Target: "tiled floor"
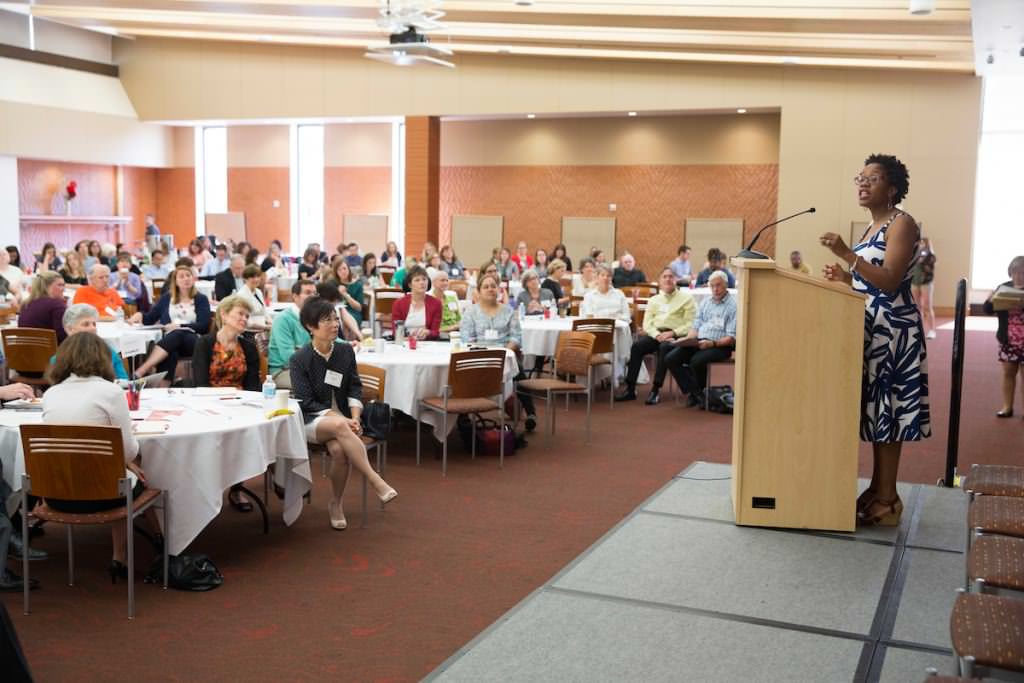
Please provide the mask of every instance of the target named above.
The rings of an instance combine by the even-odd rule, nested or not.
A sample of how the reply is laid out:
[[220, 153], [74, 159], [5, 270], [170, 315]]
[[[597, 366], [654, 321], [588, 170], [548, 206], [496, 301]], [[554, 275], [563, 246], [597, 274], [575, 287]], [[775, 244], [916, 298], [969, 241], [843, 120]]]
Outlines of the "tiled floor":
[[965, 499], [961, 491], [916, 485], [900, 487], [906, 508], [899, 528], [859, 530], [855, 535], [737, 527], [732, 522], [728, 465], [694, 463], [552, 579], [439, 667], [429, 679], [444, 681], [829, 681], [923, 681], [928, 666], [948, 674], [952, 669], [947, 620], [963, 569], [962, 543]]

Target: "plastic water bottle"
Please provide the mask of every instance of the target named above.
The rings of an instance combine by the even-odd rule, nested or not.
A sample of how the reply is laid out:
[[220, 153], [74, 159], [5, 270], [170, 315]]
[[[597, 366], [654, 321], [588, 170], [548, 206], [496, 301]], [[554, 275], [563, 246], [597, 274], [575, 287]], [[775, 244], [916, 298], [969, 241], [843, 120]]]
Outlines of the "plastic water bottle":
[[124, 309], [118, 306], [115, 310], [115, 321], [118, 326], [123, 326], [125, 319]]
[[268, 374], [262, 386], [262, 392], [265, 409], [272, 410], [274, 405], [277, 388], [272, 376]]

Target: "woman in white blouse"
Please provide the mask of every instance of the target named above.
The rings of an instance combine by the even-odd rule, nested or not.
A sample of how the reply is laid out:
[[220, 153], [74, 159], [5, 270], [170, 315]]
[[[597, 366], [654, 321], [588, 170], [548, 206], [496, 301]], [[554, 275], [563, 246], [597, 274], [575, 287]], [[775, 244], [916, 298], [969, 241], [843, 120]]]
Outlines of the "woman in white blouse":
[[265, 318], [267, 314], [264, 297], [261, 285], [263, 278], [263, 272], [260, 267], [254, 264], [250, 264], [245, 267], [242, 274], [244, 285], [238, 290], [237, 294], [243, 298], [249, 303], [252, 310], [251, 317], [256, 318]]
[[579, 261], [579, 272], [574, 274], [572, 278], [572, 295], [577, 297], [584, 296], [596, 286], [597, 282], [595, 261], [589, 257], [585, 257]]
[[621, 291], [611, 286], [612, 276], [611, 269], [606, 266], [597, 266], [596, 287], [586, 294], [580, 308], [581, 315], [585, 317], [604, 318], [613, 318], [629, 322], [631, 317], [629, 302]]
[[[141, 495], [145, 487], [145, 474], [136, 461], [139, 445], [132, 430], [132, 424], [123, 390], [113, 383], [114, 375], [109, 346], [96, 334], [73, 334], [60, 345], [49, 374], [52, 385], [43, 396], [43, 422], [47, 424], [79, 424], [116, 426], [121, 430], [127, 478], [133, 483], [133, 497]], [[47, 499], [47, 504], [54, 509], [71, 513], [91, 513], [125, 506], [125, 499], [85, 501]], [[122, 523], [113, 523], [111, 527], [113, 546], [113, 557], [110, 567], [112, 583], [118, 578], [127, 578], [126, 557], [126, 526]], [[160, 529], [154, 510], [145, 512], [152, 529]]]

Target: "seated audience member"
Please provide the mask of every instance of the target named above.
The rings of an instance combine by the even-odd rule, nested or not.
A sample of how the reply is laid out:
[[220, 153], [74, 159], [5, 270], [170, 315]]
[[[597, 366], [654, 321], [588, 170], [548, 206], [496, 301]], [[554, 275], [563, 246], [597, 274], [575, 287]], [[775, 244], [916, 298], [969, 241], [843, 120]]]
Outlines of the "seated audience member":
[[440, 255], [437, 252], [430, 254], [423, 264], [429, 278], [432, 280], [436, 272], [443, 272], [442, 264]]
[[[478, 279], [479, 302], [467, 308], [463, 315], [461, 333], [464, 342], [470, 344], [478, 343], [503, 347], [512, 349], [517, 357], [519, 372], [513, 379], [519, 381], [525, 378], [524, 367], [521, 349], [522, 343], [522, 333], [518, 316], [512, 308], [499, 302], [500, 283], [496, 274], [484, 273]], [[528, 431], [533, 431], [536, 426], [535, 407], [530, 395], [519, 395], [519, 401], [527, 417], [525, 424]]]
[[636, 262], [634, 256], [628, 252], [623, 254], [620, 260], [620, 265], [613, 271], [613, 285], [617, 288], [628, 286], [632, 286], [647, 282], [647, 278], [641, 269], [636, 268]]
[[547, 276], [547, 272], [549, 265], [549, 259], [547, 253], [544, 249], [537, 249], [534, 256], [534, 264], [533, 268], [542, 281]]
[[540, 285], [545, 289], [551, 292], [560, 311], [564, 311], [568, 306], [570, 300], [568, 295], [565, 294], [561, 285], [561, 277], [566, 273], [566, 267], [564, 263], [561, 259], [554, 259], [548, 265], [547, 276]]
[[418, 257], [410, 256], [405, 260], [405, 265], [401, 267], [393, 274], [391, 282], [391, 287], [398, 288], [402, 288], [407, 294], [410, 290], [407, 280], [407, 274], [409, 270], [420, 265]]
[[367, 289], [371, 290], [387, 286], [378, 272], [377, 261], [376, 255], [369, 252], [364, 255], [361, 270], [361, 277], [364, 287], [364, 293]]
[[24, 278], [24, 274], [19, 267], [15, 266], [11, 261], [10, 251], [5, 250], [0, 250], [0, 276], [6, 283], [6, 290], [3, 294], [9, 293], [16, 299], [20, 299]]
[[406, 336], [415, 336], [420, 339], [435, 339], [439, 337], [442, 318], [442, 303], [427, 294], [430, 284], [426, 271], [417, 265], [409, 270], [407, 277], [410, 287], [410, 292], [394, 302], [392, 309], [393, 324], [404, 323]]
[[124, 253], [117, 257], [116, 264], [116, 269], [109, 277], [109, 284], [118, 294], [125, 303], [134, 305], [141, 296], [143, 284], [140, 277], [131, 271], [132, 264], [130, 255]]
[[91, 272], [92, 266], [98, 263], [109, 266], [111, 266], [107, 259], [102, 253], [102, 248], [100, 244], [97, 240], [90, 240], [87, 245], [87, 256], [84, 265], [87, 272]]
[[803, 261], [801, 252], [797, 250], [791, 251], [790, 258], [791, 268], [795, 271], [807, 275], [811, 275], [812, 271], [811, 267]]
[[[478, 282], [483, 275], [492, 275], [501, 281], [497, 264], [492, 260], [481, 265], [477, 277]], [[499, 302], [504, 305], [509, 304], [509, 297], [506, 283], [502, 283], [499, 289]], [[471, 303], [475, 304], [479, 302], [479, 292], [474, 288], [472, 292]]]
[[[75, 424], [108, 425], [118, 427], [122, 436], [127, 478], [133, 483], [133, 497], [141, 496], [145, 487], [145, 475], [137, 461], [139, 446], [134, 434], [124, 391], [113, 383], [114, 375], [110, 360], [110, 348], [96, 334], [73, 334], [59, 347], [54, 364], [48, 373], [52, 386], [44, 393], [42, 419], [44, 424]], [[85, 501], [52, 499], [46, 499], [47, 505], [56, 510], [69, 513], [93, 513], [125, 506], [125, 499], [93, 500]], [[126, 555], [126, 532], [125, 523], [111, 523], [113, 546], [113, 557], [109, 570], [113, 582], [118, 578], [127, 578]], [[150, 508], [145, 514], [153, 530], [160, 530], [154, 509]]]
[[58, 256], [55, 244], [48, 242], [44, 244], [40, 254], [36, 257], [37, 271], [43, 272], [48, 271], [58, 271], [62, 264], [62, 259]]
[[200, 272], [203, 279], [215, 279], [215, 277], [229, 268], [231, 263], [231, 256], [227, 244], [221, 243], [216, 245], [214, 258], [209, 259], [202, 268]]
[[252, 245], [248, 241], [243, 240], [235, 244], [234, 253], [241, 255], [244, 259], [247, 255], [252, 249]]
[[[219, 302], [215, 315], [216, 325], [211, 333], [198, 337], [195, 342], [192, 364], [194, 382], [196, 387], [230, 387], [247, 391], [261, 391], [261, 385], [259, 352], [254, 342], [243, 336], [248, 326], [251, 307], [248, 300], [236, 293]], [[228, 500], [232, 507], [241, 512], [252, 512], [252, 504], [241, 496], [242, 484], [235, 484], [230, 489]]]
[[58, 273], [51, 271], [44, 271], [36, 274], [33, 281], [28, 301], [21, 306], [18, 317], [18, 326], [32, 328], [51, 329], [55, 331], [58, 344], [62, 342], [67, 335], [62, 322], [67, 305], [64, 295], [65, 282]]
[[290, 389], [291, 385], [288, 364], [291, 357], [298, 349], [309, 343], [309, 333], [301, 324], [299, 313], [304, 302], [309, 298], [316, 295], [316, 284], [311, 280], [299, 279], [291, 287], [292, 301], [285, 309], [276, 315], [269, 337], [268, 360], [268, 370], [279, 389]]
[[445, 245], [440, 249], [441, 267], [448, 275], [450, 279], [462, 279], [466, 277], [465, 268], [461, 261], [457, 258], [451, 245]]
[[433, 278], [433, 288], [430, 295], [442, 304], [442, 314], [440, 326], [441, 337], [446, 337], [450, 332], [459, 330], [461, 319], [461, 314], [458, 295], [448, 288], [449, 282], [449, 275], [442, 270], [436, 273]]
[[[983, 310], [988, 315], [997, 315], [997, 325], [996, 338], [999, 345], [997, 358], [1002, 368], [1002, 408], [995, 413], [997, 418], [1008, 418], [1014, 416], [1014, 404], [1017, 377], [1024, 365], [1024, 307], [1019, 307], [996, 311], [992, 302], [994, 290], [983, 304]], [[1010, 280], [1000, 284], [999, 288], [1003, 286], [1024, 289], [1024, 255], [1013, 257], [1008, 266], [1008, 273]]]
[[337, 286], [332, 281], [323, 281], [316, 285], [316, 295], [336, 306], [340, 322], [341, 338], [357, 344], [361, 337], [360, 327], [348, 312], [343, 303], [342, 298]]
[[361, 324], [363, 317], [363, 284], [354, 273], [345, 256], [336, 260], [333, 264], [333, 271], [329, 280], [336, 285], [345, 307], [357, 324]]
[[236, 291], [234, 295], [241, 296], [250, 303], [250, 313], [252, 317], [261, 317], [266, 318], [267, 312], [264, 293], [262, 288], [264, 280], [264, 272], [255, 264], [248, 264], [243, 271], [243, 286]]
[[311, 248], [307, 248], [303, 254], [302, 260], [298, 266], [297, 271], [299, 279], [308, 279], [312, 280], [315, 277], [320, 266], [318, 250]]
[[596, 263], [589, 257], [585, 257], [580, 260], [579, 264], [580, 272], [573, 274], [572, 281], [572, 290], [571, 295], [583, 297], [597, 285], [596, 271]]
[[603, 250], [595, 247], [591, 252], [591, 258], [593, 259], [596, 266], [606, 265], [606, 256]]
[[533, 257], [529, 255], [527, 245], [525, 241], [519, 241], [517, 245], [515, 255], [511, 255], [511, 260], [515, 263], [520, 274], [533, 267], [534, 263]]
[[350, 345], [338, 342], [339, 322], [334, 305], [318, 297], [311, 297], [304, 302], [299, 318], [311, 337], [310, 342], [292, 355], [289, 364], [293, 396], [299, 401], [303, 416], [307, 441], [324, 444], [332, 456], [330, 475], [333, 494], [328, 506], [330, 525], [338, 531], [348, 526], [341, 505], [350, 467], [354, 467], [365, 476], [383, 504], [392, 500], [399, 494], [371, 467], [361, 438], [362, 430], [360, 419], [363, 407], [360, 381], [354, 352]]
[[245, 265], [260, 265], [262, 261], [258, 249], [254, 248], [250, 248], [244, 255]]
[[400, 268], [402, 264], [402, 256], [397, 247], [396, 243], [392, 241], [389, 241], [384, 252], [383, 251], [380, 257], [380, 265], [396, 268]]
[[207, 262], [213, 257], [203, 246], [201, 241], [197, 239], [193, 239], [188, 245], [187, 252], [187, 256], [192, 259], [195, 266], [201, 271]]
[[63, 264], [59, 271], [66, 284], [80, 285], [84, 285], [88, 283], [87, 275], [80, 256], [77, 251], [69, 251], [66, 256]]
[[557, 259], [563, 261], [567, 272], [572, 272], [572, 261], [567, 255], [567, 253], [565, 245], [560, 243], [555, 246], [552, 250], [549, 258], [552, 262]]
[[612, 277], [610, 268], [606, 266], [597, 266], [596, 287], [587, 292], [580, 307], [580, 316], [599, 318], [612, 318], [629, 322], [631, 318], [629, 302], [621, 291], [611, 286]]
[[7, 245], [6, 250], [10, 259], [10, 264], [20, 270], [24, 274], [26, 271], [26, 266], [22, 261], [19, 249], [16, 245]]
[[244, 287], [244, 282], [243, 275], [245, 268], [245, 259], [241, 254], [236, 254], [231, 257], [228, 269], [217, 274], [214, 280], [214, 297], [218, 300], [224, 299]]
[[685, 344], [691, 344], [696, 340], [696, 345], [681, 345], [664, 356], [664, 364], [673, 375], [682, 391], [689, 393], [689, 406], [702, 405], [701, 397], [706, 387], [708, 363], [728, 359], [735, 347], [737, 305], [735, 298], [727, 289], [727, 273], [717, 270], [710, 277], [711, 296], [702, 301], [691, 329], [685, 338]]
[[164, 291], [157, 303], [141, 318], [146, 325], [160, 323], [163, 327], [163, 336], [154, 347], [146, 361], [137, 370], [135, 375], [140, 377], [151, 373], [153, 369], [167, 372], [167, 379], [173, 383], [178, 357], [192, 357], [197, 337], [207, 333], [210, 325], [211, 311], [209, 300], [195, 289], [195, 278], [191, 269], [180, 265], [173, 273], [174, 285]]
[[351, 269], [359, 269], [362, 265], [362, 257], [359, 253], [359, 245], [355, 242], [351, 242], [346, 247], [345, 260]]
[[497, 263], [498, 273], [502, 280], [506, 282], [513, 280], [518, 280], [520, 277], [521, 270], [517, 264], [511, 257], [511, 251], [506, 247], [502, 247], [499, 251], [498, 259]]
[[114, 260], [115, 268], [116, 269], [117, 258], [125, 257], [128, 259], [129, 267], [129, 272], [130, 272], [142, 278], [142, 271], [136, 263], [136, 258], [132, 253], [121, 249], [121, 245], [119, 243], [117, 252], [117, 256]]
[[523, 306], [526, 315], [543, 315], [545, 308], [549, 306], [556, 306], [555, 296], [547, 289], [541, 287], [541, 282], [536, 270], [528, 269], [523, 273], [521, 282], [524, 289], [516, 297], [516, 308]]
[[726, 275], [728, 282], [728, 288], [735, 288], [735, 280], [734, 276], [726, 267], [727, 256], [719, 248], [711, 248], [708, 253], [708, 267], [703, 270], [698, 274], [696, 284], [697, 287], [707, 286], [711, 275], [715, 272], [721, 271]]
[[[88, 304], [74, 304], [67, 307], [62, 318], [62, 327], [67, 337], [80, 333], [97, 334], [98, 313], [95, 308]], [[114, 348], [110, 346], [110, 358], [116, 379], [125, 380], [129, 379], [120, 354]], [[51, 360], [51, 364], [55, 361], [55, 355]]]
[[270, 243], [267, 254], [263, 259], [260, 265], [262, 272], [268, 273], [267, 279], [273, 279], [286, 273], [287, 269], [282, 246], [279, 240], [274, 240]]
[[438, 253], [438, 248], [433, 242], [428, 240], [423, 244], [420, 261], [420, 265], [424, 265], [432, 254]]
[[119, 295], [110, 285], [110, 269], [101, 263], [96, 263], [89, 272], [89, 284], [78, 288], [73, 299], [73, 303], [86, 303], [95, 307], [103, 317], [115, 317], [118, 311], [123, 311], [124, 302]]
[[658, 354], [652, 389], [646, 401], [647, 406], [659, 403], [659, 393], [667, 371], [665, 356], [676, 348], [673, 341], [687, 336], [693, 326], [697, 308], [693, 298], [687, 290], [677, 288], [675, 270], [666, 266], [659, 276], [659, 293], [649, 299], [641, 328], [631, 350], [625, 381], [625, 390], [614, 400], [619, 401], [636, 400], [636, 382], [645, 357], [650, 354]]
[[690, 261], [691, 248], [686, 244], [680, 246], [677, 252], [677, 257], [670, 264], [673, 274], [675, 275], [677, 284], [688, 285], [692, 274], [692, 265]]
[[[150, 259], [150, 263], [143, 266], [142, 271], [143, 277], [151, 281], [160, 282], [166, 279], [171, 270], [169, 266], [166, 262], [166, 255], [164, 251], [159, 248], [151, 252]], [[207, 265], [215, 262], [210, 261]]]

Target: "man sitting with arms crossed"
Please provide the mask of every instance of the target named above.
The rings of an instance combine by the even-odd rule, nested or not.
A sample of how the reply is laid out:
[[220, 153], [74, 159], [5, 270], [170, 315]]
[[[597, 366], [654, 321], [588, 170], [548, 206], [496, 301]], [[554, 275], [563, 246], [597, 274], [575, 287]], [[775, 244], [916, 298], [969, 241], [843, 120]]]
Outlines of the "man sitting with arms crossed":
[[628, 252], [623, 254], [620, 260], [620, 266], [614, 270], [613, 277], [613, 287], [620, 288], [627, 286], [631, 286], [648, 282], [643, 272], [636, 267], [636, 261], [634, 256]]
[[726, 275], [728, 288], [735, 288], [735, 276], [726, 268], [727, 257], [724, 252], [717, 248], [711, 248], [708, 253], [708, 267], [701, 271], [698, 275], [695, 283], [697, 287], [703, 287], [709, 285], [710, 276], [714, 273], [720, 271]]
[[117, 292], [110, 285], [110, 268], [100, 263], [95, 263], [89, 272], [88, 285], [81, 287], [76, 291], [73, 304], [86, 303], [96, 308], [101, 317], [115, 317], [118, 310], [123, 310], [124, 302]]
[[292, 389], [289, 371], [289, 363], [292, 355], [299, 349], [309, 343], [310, 337], [309, 332], [301, 324], [299, 314], [306, 299], [317, 294], [316, 284], [311, 280], [297, 280], [292, 286], [292, 304], [275, 317], [269, 338], [268, 365], [269, 371], [279, 388]]
[[214, 280], [215, 284], [214, 294], [216, 299], [219, 301], [244, 288], [243, 273], [245, 269], [245, 259], [241, 254], [236, 254], [231, 257], [229, 268], [217, 274]]
[[667, 371], [665, 356], [676, 348], [673, 340], [686, 336], [691, 328], [697, 312], [696, 304], [688, 291], [676, 287], [676, 277], [672, 268], [666, 266], [659, 275], [659, 293], [650, 299], [637, 340], [633, 343], [625, 381], [626, 389], [622, 394], [616, 397], [616, 401], [630, 401], [636, 399], [636, 383], [645, 355], [657, 353], [657, 360], [653, 386], [646, 401], [647, 406], [659, 403], [659, 393]]
[[156, 249], [151, 254], [150, 258], [151, 260], [150, 264], [144, 265], [142, 269], [143, 276], [147, 279], [153, 281], [161, 282], [167, 278], [170, 272], [170, 268], [165, 261], [165, 252], [160, 249]]

